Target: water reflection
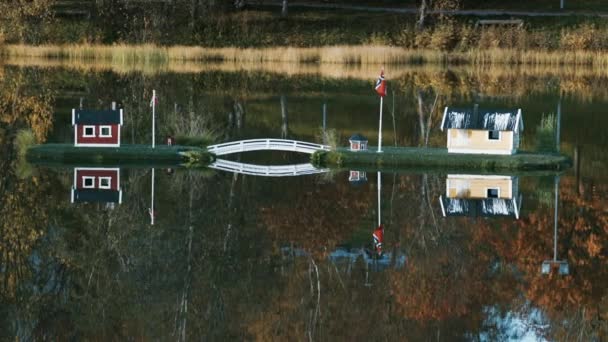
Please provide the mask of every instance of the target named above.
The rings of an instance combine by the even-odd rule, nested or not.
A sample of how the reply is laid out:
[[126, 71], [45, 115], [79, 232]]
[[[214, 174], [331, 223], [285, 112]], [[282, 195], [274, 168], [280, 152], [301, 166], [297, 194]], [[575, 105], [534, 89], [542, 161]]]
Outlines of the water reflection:
[[71, 203], [77, 203], [96, 202], [110, 204], [122, 204], [122, 190], [120, 184], [120, 168], [79, 167], [73, 168], [73, 183], [71, 191]]
[[445, 196], [440, 196], [439, 200], [443, 216], [465, 216], [474, 217], [483, 216], [487, 217], [498, 216], [512, 216], [516, 219], [519, 219], [522, 201], [522, 196], [519, 192], [519, 177], [513, 176], [489, 175], [475, 175], [457, 174], [455, 175], [447, 175], [446, 182], [446, 191]]
[[[167, 94], [159, 105], [158, 136], [177, 135], [176, 127], [197, 129], [196, 118], [208, 120], [220, 141], [281, 136], [287, 123], [290, 138], [316, 142], [322, 104], [328, 102], [327, 127], [337, 129], [343, 146], [355, 131], [368, 136], [372, 145], [377, 134], [376, 98], [369, 94], [368, 74], [360, 79], [271, 76], [263, 72], [207, 72], [194, 74], [82, 73], [53, 69], [7, 69], [1, 82], [0, 151], [0, 340], [125, 340], [176, 340], [176, 330], [191, 340], [302, 340], [311, 336], [313, 340], [423, 340], [503, 340], [524, 338], [523, 325], [537, 338], [568, 341], [574, 336], [586, 341], [600, 341], [606, 336], [608, 223], [606, 213], [608, 160], [604, 110], [608, 101], [606, 75], [572, 69], [567, 75], [553, 69], [528, 73], [515, 70], [407, 70], [390, 88], [395, 90], [394, 125], [386, 124], [385, 139], [400, 145], [446, 146], [445, 135], [438, 132], [441, 114], [417, 109], [417, 89], [424, 88], [429, 110], [434, 100], [462, 105], [473, 102], [492, 107], [522, 106], [528, 121], [521, 145], [534, 148], [535, 130], [544, 113], [553, 112], [560, 93], [564, 93], [561, 149], [567, 154], [577, 151], [575, 174], [560, 174], [556, 231], [554, 175], [513, 175], [510, 185], [495, 185], [502, 201], [517, 201], [519, 220], [512, 205], [508, 215], [486, 220], [466, 217], [442, 219], [439, 198], [489, 202], [488, 193], [466, 198], [466, 189], [452, 197], [445, 183], [468, 180], [422, 170], [383, 175], [379, 209], [377, 203], [378, 187], [371, 173], [356, 172], [290, 177], [256, 177], [239, 173], [176, 169], [171, 176], [156, 169], [152, 207], [150, 170], [120, 168], [120, 188], [126, 198], [112, 210], [90, 210], [92, 205], [71, 205], [66, 194], [79, 186], [72, 173], [57, 169], [20, 169], [12, 144], [16, 128], [29, 127], [41, 141], [66, 142], [73, 138], [67, 114], [80, 97], [101, 107], [119, 99], [132, 114], [125, 120], [122, 139], [129, 144], [150, 142], [149, 94], [153, 86]], [[254, 165], [299, 164], [305, 162], [282, 154], [243, 157], [243, 162]], [[373, 258], [373, 235], [379, 215], [385, 228], [383, 246], [387, 258]], [[569, 274], [541, 274], [543, 260], [568, 260]], [[50, 88], [57, 97], [40, 104], [41, 94]], [[147, 210], [160, 211], [151, 229]], [[298, 256], [283, 256], [285, 245]], [[282, 118], [281, 102], [290, 120]], [[475, 94], [487, 94], [480, 101]], [[24, 109], [16, 114], [10, 108]]]

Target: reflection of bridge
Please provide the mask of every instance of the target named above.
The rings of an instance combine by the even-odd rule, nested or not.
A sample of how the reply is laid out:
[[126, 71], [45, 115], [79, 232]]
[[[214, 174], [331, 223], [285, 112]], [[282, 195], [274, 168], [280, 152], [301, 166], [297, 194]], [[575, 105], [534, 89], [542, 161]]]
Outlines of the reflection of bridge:
[[[329, 146], [306, 142], [292, 140], [278, 139], [253, 139], [230, 142], [208, 146], [208, 151], [218, 156], [244, 152], [274, 150], [295, 152], [311, 154], [319, 150], [330, 150]], [[309, 163], [290, 165], [276, 165], [270, 166], [250, 164], [231, 161], [221, 159], [217, 159], [213, 164], [209, 165], [210, 168], [236, 173], [259, 176], [278, 177], [307, 175], [311, 174], [324, 173], [328, 169], [318, 169]]]
[[306, 142], [292, 140], [278, 139], [252, 139], [250, 140], [246, 140], [230, 142], [207, 146], [208, 151], [213, 153], [217, 156], [226, 155], [236, 153], [253, 151], [274, 150], [297, 152], [311, 154], [319, 150], [330, 150], [329, 146]]
[[239, 173], [249, 175], [274, 177], [295, 176], [307, 175], [327, 172], [327, 169], [317, 169], [310, 163], [290, 165], [284, 165], [268, 166], [249, 164], [218, 159], [212, 164], [208, 166], [211, 168], [235, 173]]

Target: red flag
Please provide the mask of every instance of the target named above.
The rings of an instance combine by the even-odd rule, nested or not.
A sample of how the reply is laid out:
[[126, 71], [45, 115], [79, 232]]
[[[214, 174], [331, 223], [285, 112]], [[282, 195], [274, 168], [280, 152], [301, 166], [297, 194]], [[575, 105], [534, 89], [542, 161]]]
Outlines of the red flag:
[[378, 255], [382, 254], [383, 241], [384, 229], [383, 225], [380, 225], [374, 230], [373, 235], [374, 247]]
[[158, 97], [154, 94], [151, 99], [150, 102], [150, 107], [153, 107], [153, 105], [158, 105]]
[[379, 77], [377, 81], [376, 82], [375, 89], [379, 96], [383, 97], [386, 96], [386, 82], [384, 76], [384, 69], [382, 69]]

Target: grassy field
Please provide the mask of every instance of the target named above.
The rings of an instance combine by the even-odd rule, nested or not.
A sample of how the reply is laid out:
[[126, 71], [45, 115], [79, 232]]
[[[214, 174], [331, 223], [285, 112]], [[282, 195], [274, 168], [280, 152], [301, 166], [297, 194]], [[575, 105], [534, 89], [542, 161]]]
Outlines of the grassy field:
[[445, 148], [384, 147], [382, 153], [377, 153], [374, 147], [370, 146], [368, 151], [360, 152], [352, 152], [344, 148], [328, 152], [322, 151], [314, 153], [311, 160], [314, 165], [347, 168], [353, 168], [369, 166], [384, 167], [421, 167], [431, 169], [440, 169], [447, 172], [468, 170], [473, 171], [490, 171], [513, 170], [527, 171], [534, 170], [559, 171], [569, 168], [572, 164], [568, 157], [556, 154], [541, 154], [520, 152], [514, 155], [505, 156], [497, 155], [459, 154], [449, 154]]

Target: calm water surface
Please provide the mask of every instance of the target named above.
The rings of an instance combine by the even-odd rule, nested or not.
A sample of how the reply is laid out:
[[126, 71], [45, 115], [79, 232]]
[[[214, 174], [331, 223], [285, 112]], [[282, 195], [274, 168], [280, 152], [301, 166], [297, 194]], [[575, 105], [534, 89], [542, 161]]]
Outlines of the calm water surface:
[[[372, 91], [373, 74], [369, 79], [314, 75], [291, 76], [263, 71], [210, 71], [194, 73], [82, 72], [65, 68], [3, 67], [0, 91], [0, 154], [0, 338], [10, 340], [479, 340], [606, 340], [608, 312], [608, 191], [607, 78], [604, 74], [515, 70], [408, 69], [391, 79], [384, 109], [384, 145], [445, 146], [445, 135], [438, 129], [445, 104], [523, 108], [525, 126], [522, 147], [527, 150], [539, 148], [538, 128], [543, 117], [561, 110], [560, 150], [575, 159], [575, 167], [562, 174], [455, 175], [439, 170], [420, 171], [388, 170], [358, 174], [347, 170], [297, 177], [261, 177], [214, 170], [158, 169], [117, 167], [122, 202], [70, 203], [76, 169], [87, 165], [51, 167], [29, 165], [20, 161], [14, 137], [19, 129], [31, 129], [40, 141], [72, 143], [71, 110], [82, 102], [86, 108], [106, 108], [115, 100], [126, 109], [122, 143], [150, 143], [151, 116], [148, 104], [153, 88], [159, 93], [157, 142], [169, 135], [212, 133], [218, 142], [254, 138], [284, 138], [319, 142], [325, 104], [325, 129], [334, 129], [342, 146], [353, 133], [362, 133], [376, 145], [378, 99]], [[448, 183], [459, 179], [474, 182], [507, 182], [501, 189], [512, 194], [490, 211], [482, 201], [452, 202]], [[307, 163], [309, 156], [278, 152], [262, 152], [229, 157], [233, 161], [267, 165]], [[379, 221], [385, 226], [384, 256], [379, 259], [370, 254], [373, 232]], [[549, 262], [549, 274], [542, 272], [543, 262]]]

